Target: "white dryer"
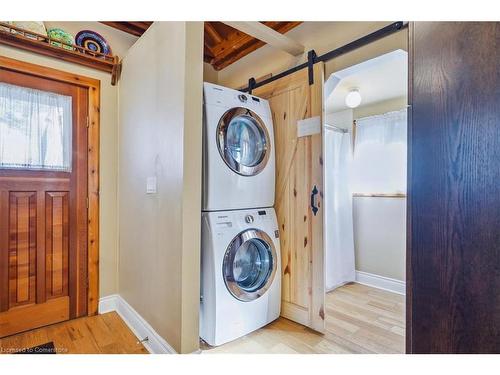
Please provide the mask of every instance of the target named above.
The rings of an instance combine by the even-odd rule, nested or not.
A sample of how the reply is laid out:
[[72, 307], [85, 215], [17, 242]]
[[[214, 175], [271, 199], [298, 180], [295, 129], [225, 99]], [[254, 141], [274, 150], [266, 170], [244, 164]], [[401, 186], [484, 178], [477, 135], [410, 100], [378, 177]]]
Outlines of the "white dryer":
[[208, 212], [202, 213], [202, 269], [200, 315], [200, 337], [210, 345], [217, 346], [243, 336], [277, 319], [280, 314], [281, 292], [281, 267], [279, 233], [274, 208], [258, 209], [231, 211]]
[[272, 117], [268, 101], [239, 91], [208, 83], [204, 83], [204, 141], [203, 164], [203, 211], [242, 209], [257, 207], [270, 207], [274, 205], [275, 181], [275, 163], [274, 140]]

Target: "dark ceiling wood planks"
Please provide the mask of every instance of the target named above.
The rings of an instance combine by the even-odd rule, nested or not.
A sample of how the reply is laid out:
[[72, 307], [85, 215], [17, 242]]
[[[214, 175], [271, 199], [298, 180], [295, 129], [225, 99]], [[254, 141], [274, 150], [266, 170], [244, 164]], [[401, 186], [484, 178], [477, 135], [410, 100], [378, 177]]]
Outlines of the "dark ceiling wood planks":
[[[204, 29], [205, 33], [204, 40], [204, 61], [211, 64], [216, 70], [220, 70], [224, 68], [266, 44], [259, 40], [237, 30], [221, 22], [204, 22]], [[134, 22], [116, 21], [110, 22], [106, 21], [101, 23], [139, 37], [148, 29], [152, 22]], [[287, 32], [300, 24], [302, 22], [274, 21], [264, 21], [263, 24], [283, 34]]]
[[151, 26], [152, 22], [147, 21], [139, 22], [111, 21], [100, 21], [104, 24], [114, 28], [128, 33], [139, 37]]

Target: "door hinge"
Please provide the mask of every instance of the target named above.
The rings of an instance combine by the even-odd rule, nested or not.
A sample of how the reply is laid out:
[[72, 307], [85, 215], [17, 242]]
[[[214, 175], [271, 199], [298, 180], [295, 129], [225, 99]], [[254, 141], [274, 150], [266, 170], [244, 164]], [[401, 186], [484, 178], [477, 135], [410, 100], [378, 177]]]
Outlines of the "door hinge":
[[86, 207], [88, 210], [89, 206], [89, 199], [87, 196], [86, 201]]
[[86, 127], [89, 128], [90, 121], [88, 115], [86, 118]]

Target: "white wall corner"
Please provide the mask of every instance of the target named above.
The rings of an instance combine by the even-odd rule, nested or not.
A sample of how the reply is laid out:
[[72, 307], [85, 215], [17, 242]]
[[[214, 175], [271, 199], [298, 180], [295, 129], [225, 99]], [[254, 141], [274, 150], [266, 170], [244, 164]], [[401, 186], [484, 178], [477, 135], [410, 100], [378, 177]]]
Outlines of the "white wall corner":
[[118, 294], [112, 295], [100, 298], [98, 312], [102, 314], [113, 311], [117, 312], [137, 338], [139, 341], [143, 340], [147, 337], [148, 339], [143, 342], [144, 347], [152, 354], [174, 354], [178, 353], [149, 325], [150, 324]]
[[106, 296], [99, 299], [98, 309], [98, 313], [101, 314], [107, 313], [113, 311], [117, 311], [117, 298], [120, 297], [116, 294], [111, 294], [113, 295]]
[[403, 281], [382, 276], [361, 271], [356, 271], [356, 281], [357, 283], [392, 292], [403, 295], [406, 295], [406, 283]]

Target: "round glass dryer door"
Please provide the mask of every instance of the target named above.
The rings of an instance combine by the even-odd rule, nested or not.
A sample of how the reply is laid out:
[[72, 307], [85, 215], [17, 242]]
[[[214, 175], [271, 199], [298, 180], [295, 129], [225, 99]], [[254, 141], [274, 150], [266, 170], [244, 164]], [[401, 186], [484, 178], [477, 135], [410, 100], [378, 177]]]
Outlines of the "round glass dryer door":
[[223, 275], [225, 284], [229, 292], [237, 299], [246, 302], [254, 300], [262, 296], [269, 288], [273, 282], [277, 267], [277, 258], [275, 249], [272, 239], [265, 233], [256, 229], [249, 229], [242, 232], [235, 237], [229, 245], [225, 253], [223, 263]]
[[222, 117], [219, 122], [217, 130], [217, 141], [219, 153], [228, 167], [235, 172], [244, 176], [253, 176], [261, 172], [265, 167], [270, 154], [270, 144], [269, 135], [265, 125], [258, 115], [246, 108], [239, 107], [228, 110]]

